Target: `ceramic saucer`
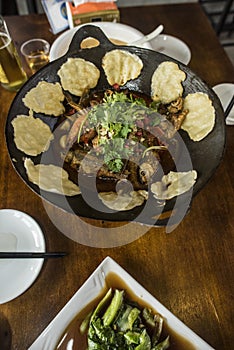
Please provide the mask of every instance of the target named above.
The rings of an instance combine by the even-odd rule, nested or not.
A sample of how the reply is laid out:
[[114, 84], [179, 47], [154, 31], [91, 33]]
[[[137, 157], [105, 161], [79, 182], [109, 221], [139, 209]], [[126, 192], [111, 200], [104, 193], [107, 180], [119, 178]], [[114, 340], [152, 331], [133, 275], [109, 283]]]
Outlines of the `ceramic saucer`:
[[[0, 212], [0, 251], [6, 252], [10, 251], [35, 252], [45, 252], [45, 240], [41, 229], [35, 220], [27, 214], [13, 209], [2, 209]], [[28, 289], [36, 279], [42, 267], [44, 259], [0, 259], [0, 279], [1, 283], [0, 294], [0, 304], [5, 303], [17, 297]]]

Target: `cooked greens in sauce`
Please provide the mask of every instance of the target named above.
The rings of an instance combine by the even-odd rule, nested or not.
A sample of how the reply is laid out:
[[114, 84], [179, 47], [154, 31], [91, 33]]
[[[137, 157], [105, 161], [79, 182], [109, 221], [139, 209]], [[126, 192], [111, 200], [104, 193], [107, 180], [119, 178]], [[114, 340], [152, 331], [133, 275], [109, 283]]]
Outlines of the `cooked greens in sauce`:
[[130, 301], [125, 298], [124, 290], [115, 289], [115, 290], [110, 289], [93, 312], [87, 316], [81, 325], [80, 330], [83, 333], [87, 332], [87, 338], [88, 350], [100, 349], [101, 350], [116, 350], [120, 349], [125, 350], [163, 350], [168, 349], [170, 344], [168, 335], [165, 339], [161, 340], [161, 336], [163, 324], [163, 318], [158, 314], [153, 314], [149, 308], [145, 308], [141, 309], [137, 304]]
[[[142, 297], [136, 295], [121, 278], [112, 272], [106, 276], [105, 286], [98, 296], [95, 298], [82, 309], [70, 323], [61, 336], [61, 337], [55, 350], [76, 350], [99, 349], [106, 350], [105, 346], [100, 347], [98, 343], [97, 347], [88, 348], [88, 334], [92, 335], [97, 343], [98, 338], [95, 333], [99, 328], [98, 324], [100, 323], [100, 335], [103, 331], [103, 322], [109, 324], [110, 331], [115, 337], [117, 332], [122, 333], [129, 342], [129, 347], [118, 346], [117, 350], [134, 349], [145, 349], [142, 344], [133, 343], [133, 340], [143, 341], [148, 339], [146, 331], [150, 339], [153, 344], [157, 343], [153, 349], [165, 349], [166, 344], [170, 343], [169, 350], [196, 350], [195, 346], [189, 341], [176, 332], [168, 326], [167, 320], [162, 317], [153, 307], [142, 299]], [[110, 343], [109, 350], [114, 349]]]

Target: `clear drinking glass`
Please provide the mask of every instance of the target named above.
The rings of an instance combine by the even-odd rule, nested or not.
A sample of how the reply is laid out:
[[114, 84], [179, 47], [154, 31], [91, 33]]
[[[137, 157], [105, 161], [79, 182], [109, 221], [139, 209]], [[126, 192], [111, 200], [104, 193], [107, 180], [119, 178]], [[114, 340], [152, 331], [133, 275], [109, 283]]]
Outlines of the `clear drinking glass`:
[[49, 62], [49, 57], [50, 45], [46, 40], [39, 38], [34, 38], [36, 39], [31, 39], [23, 43], [21, 47], [21, 52], [24, 56], [27, 63], [31, 70], [32, 74], [36, 73], [37, 71]]
[[2, 86], [6, 89], [12, 91], [18, 91], [22, 85], [26, 82], [27, 76], [24, 70], [20, 59], [15, 46], [10, 35], [5, 21], [1, 15], [0, 18], [0, 81]]

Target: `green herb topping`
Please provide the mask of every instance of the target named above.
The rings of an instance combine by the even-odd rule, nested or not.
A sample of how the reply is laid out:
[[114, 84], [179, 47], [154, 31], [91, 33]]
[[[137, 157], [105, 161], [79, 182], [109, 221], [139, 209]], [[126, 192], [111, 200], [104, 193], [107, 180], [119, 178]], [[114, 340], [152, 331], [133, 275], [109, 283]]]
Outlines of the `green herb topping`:
[[82, 334], [87, 333], [87, 340], [88, 346], [87, 350], [163, 350], [168, 349], [170, 345], [169, 341], [169, 337], [162, 339], [163, 318], [158, 314], [154, 314], [150, 309], [146, 308], [141, 309], [138, 305], [125, 299], [125, 291], [116, 289], [115, 290], [109, 289], [109, 290], [93, 312], [90, 313], [80, 326], [80, 330]]
[[[98, 104], [91, 108], [87, 115], [82, 126], [84, 132], [86, 130], [95, 129], [97, 133], [97, 139], [95, 145], [95, 151], [97, 155], [102, 155], [104, 162], [110, 171], [115, 172], [120, 172], [124, 164], [124, 159], [128, 159], [133, 154], [138, 151], [137, 146], [140, 142], [146, 149], [149, 145], [144, 143], [143, 131], [160, 124], [162, 116], [157, 111], [157, 104], [153, 103], [148, 106], [146, 102], [143, 98], [135, 97], [131, 94], [127, 94], [123, 92], [114, 92], [105, 92], [102, 103]], [[78, 135], [78, 144], [80, 141], [81, 129]]]

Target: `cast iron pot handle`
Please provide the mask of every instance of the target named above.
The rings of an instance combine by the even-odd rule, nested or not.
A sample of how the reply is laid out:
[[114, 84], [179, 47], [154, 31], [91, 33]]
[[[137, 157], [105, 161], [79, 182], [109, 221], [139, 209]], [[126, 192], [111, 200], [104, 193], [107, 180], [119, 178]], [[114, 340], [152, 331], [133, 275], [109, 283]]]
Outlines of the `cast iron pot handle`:
[[99, 41], [101, 45], [105, 44], [107, 46], [109, 45], [111, 48], [113, 45], [107, 37], [100, 28], [94, 25], [87, 25], [83, 26], [78, 30], [75, 33], [69, 46], [68, 52], [67, 53], [69, 54], [80, 49], [80, 46], [83, 40], [89, 37], [95, 38]]

